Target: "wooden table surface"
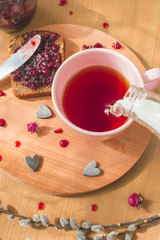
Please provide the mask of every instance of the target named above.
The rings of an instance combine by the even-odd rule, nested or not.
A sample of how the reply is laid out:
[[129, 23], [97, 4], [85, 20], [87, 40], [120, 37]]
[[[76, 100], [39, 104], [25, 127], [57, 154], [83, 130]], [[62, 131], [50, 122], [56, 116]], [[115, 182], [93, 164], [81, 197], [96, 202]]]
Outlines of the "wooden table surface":
[[[89, 221], [93, 224], [105, 224], [124, 222], [132, 220], [136, 218], [143, 218], [160, 212], [160, 179], [159, 175], [160, 169], [160, 141], [153, 135], [147, 148], [139, 160], [132, 169], [117, 181], [104, 188], [93, 193], [70, 197], [60, 197], [51, 195], [37, 191], [14, 180], [9, 176], [4, 173], [0, 172], [0, 204], [4, 207], [10, 206], [14, 212], [16, 212], [27, 217], [31, 217], [35, 214], [45, 213], [48, 217], [51, 223], [55, 223], [57, 218], [62, 217], [70, 218], [73, 217], [80, 223], [85, 220]], [[68, 0], [68, 4], [62, 7], [58, 5], [58, 0], [38, 0], [38, 4], [36, 12], [32, 20], [22, 31], [23, 32], [40, 27], [53, 24], [68, 23], [88, 26], [105, 32], [116, 38], [129, 47], [139, 58], [147, 70], [156, 67], [160, 67], [160, 59], [159, 55], [160, 51], [160, 0], [98, 0]], [[70, 232], [49, 228], [41, 228], [23, 227], [19, 226], [17, 219], [9, 221], [5, 215], [0, 215], [0, 240], [25, 240], [28, 238], [32, 240], [53, 239], [76, 239], [74, 230]], [[135, 239], [143, 240], [150, 239], [160, 240], [160, 226], [157, 224], [147, 229], [144, 229], [135, 235]], [[140, 193], [144, 199], [143, 208], [139, 210], [128, 205], [128, 198], [133, 192]], [[10, 34], [0, 30], [0, 47], [3, 47], [15, 34]], [[36, 206], [38, 202], [45, 202], [45, 210], [37, 212]], [[98, 209], [95, 213], [90, 210], [90, 205], [94, 203], [98, 204]], [[108, 22], [109, 26], [106, 30], [102, 26], [102, 22]], [[73, 11], [73, 15], [69, 15], [69, 11]], [[92, 239], [92, 234], [88, 239]]]

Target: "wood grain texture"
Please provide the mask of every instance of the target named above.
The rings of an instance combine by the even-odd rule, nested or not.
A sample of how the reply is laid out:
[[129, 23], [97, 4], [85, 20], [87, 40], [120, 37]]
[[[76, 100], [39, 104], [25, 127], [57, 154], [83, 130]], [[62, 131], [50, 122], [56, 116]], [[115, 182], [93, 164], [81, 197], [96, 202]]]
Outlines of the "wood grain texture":
[[[148, 144], [151, 135], [150, 132], [138, 124], [134, 123], [129, 129], [115, 139], [109, 141], [101, 142], [86, 140], [76, 135], [62, 123], [61, 119], [56, 114], [52, 102], [51, 97], [41, 97], [33, 99], [23, 100], [18, 99], [13, 95], [10, 85], [5, 91], [7, 95], [1, 99], [1, 113], [7, 124], [6, 128], [1, 128], [0, 144], [2, 147], [2, 155], [4, 160], [1, 164], [1, 169], [26, 184], [44, 192], [51, 193], [58, 195], [65, 195], [78, 194], [93, 191], [103, 187], [115, 181], [128, 171], [137, 161], [140, 157]], [[50, 30], [59, 33], [65, 39], [65, 59], [74, 53], [81, 50], [83, 44], [92, 45], [96, 43], [97, 37], [105, 48], [112, 48], [112, 43], [117, 40], [107, 34], [97, 30], [83, 26], [64, 24], [45, 27], [41, 30]], [[87, 177], [83, 175], [83, 171], [86, 165], [92, 160], [96, 161], [102, 173], [96, 177]], [[34, 116], [41, 102], [50, 107], [54, 116], [49, 119], [38, 119]], [[37, 153], [40, 157], [40, 164], [36, 172], [32, 172], [26, 165], [24, 161], [25, 155], [31, 157]], [[140, 71], [144, 71], [144, 67], [139, 60], [128, 48], [123, 45], [122, 49], [119, 51], [133, 61]], [[28, 133], [26, 129], [27, 124], [33, 121], [37, 121], [39, 125], [38, 131], [39, 135]], [[59, 146], [60, 139], [67, 139], [70, 143], [68, 147], [64, 149]], [[55, 134], [53, 130], [59, 128], [60, 126], [65, 132], [61, 134]], [[18, 149], [13, 145], [16, 140], [20, 141], [22, 145]], [[0, 88], [4, 90], [6, 83], [5, 78], [0, 84]]]
[[[88, 194], [81, 195], [76, 197], [59, 197], [40, 192], [17, 182], [0, 172], [0, 204], [5, 207], [12, 206], [12, 211], [31, 217], [36, 213], [45, 213], [49, 218], [51, 223], [55, 223], [57, 218], [63, 216], [68, 218], [73, 217], [80, 223], [85, 220], [88, 220], [94, 224], [104, 224], [124, 222], [138, 218], [142, 218], [159, 212], [160, 200], [160, 190], [159, 192], [160, 180], [159, 176], [160, 168], [160, 163], [159, 159], [160, 153], [160, 141], [154, 136], [153, 136], [145, 152], [131, 170], [117, 181], [98, 191]], [[58, 6], [57, 1], [49, 0], [38, 0], [38, 5], [36, 13], [30, 24], [23, 29], [20, 33], [36, 28], [42, 27], [48, 25], [68, 23], [82, 25], [98, 29], [116, 38], [129, 47], [138, 57], [147, 69], [160, 66], [160, 60], [159, 56], [160, 48], [160, 18], [159, 14], [160, 10], [160, 0], [108, 0], [110, 1], [102, 0], [68, 0], [68, 4], [64, 7]], [[25, 240], [29, 238], [33, 240], [55, 239], [72, 240], [76, 239], [75, 232], [66, 232], [62, 230], [50, 229], [36, 229], [31, 227], [27, 228], [20, 227], [17, 220], [9, 221], [5, 215], [0, 215], [0, 238], [3, 240]], [[160, 228], [158, 224], [147, 229], [143, 229], [139, 233], [135, 235], [134, 239], [139, 240], [153, 239], [160, 240]], [[133, 191], [143, 194], [144, 200], [143, 208], [139, 211], [129, 206], [127, 201], [128, 197]], [[2, 49], [17, 33], [11, 34], [0, 31], [0, 48]], [[36, 211], [36, 204], [40, 201], [45, 202], [46, 206], [43, 211]], [[97, 212], [90, 212], [90, 205], [93, 203], [97, 203], [99, 208]], [[109, 29], [103, 29], [101, 25], [105, 21], [109, 23]], [[1, 59], [5, 59], [5, 51], [1, 50]], [[67, 13], [72, 9], [73, 15], [71, 16]], [[0, 116], [1, 114], [1, 98], [0, 100]], [[89, 235], [89, 239], [92, 239], [93, 235]], [[3, 149], [0, 145], [0, 154]], [[13, 157], [13, 163], [16, 158]]]

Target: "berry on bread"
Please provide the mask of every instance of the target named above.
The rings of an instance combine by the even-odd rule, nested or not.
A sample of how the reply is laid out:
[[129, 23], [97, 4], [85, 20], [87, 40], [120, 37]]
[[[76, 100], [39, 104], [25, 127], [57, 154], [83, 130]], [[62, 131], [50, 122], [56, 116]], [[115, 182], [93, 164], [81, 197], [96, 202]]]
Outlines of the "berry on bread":
[[64, 60], [64, 41], [62, 37], [58, 34], [53, 32], [40, 30], [41, 31], [32, 31], [18, 36], [11, 40], [9, 48], [9, 54], [11, 55], [14, 53], [22, 46], [32, 37], [37, 34], [41, 35], [41, 42], [38, 48], [31, 58], [23, 65], [11, 74], [11, 83], [14, 95], [20, 98], [27, 98], [44, 96], [51, 95], [51, 87], [54, 76], [57, 70], [61, 64]]

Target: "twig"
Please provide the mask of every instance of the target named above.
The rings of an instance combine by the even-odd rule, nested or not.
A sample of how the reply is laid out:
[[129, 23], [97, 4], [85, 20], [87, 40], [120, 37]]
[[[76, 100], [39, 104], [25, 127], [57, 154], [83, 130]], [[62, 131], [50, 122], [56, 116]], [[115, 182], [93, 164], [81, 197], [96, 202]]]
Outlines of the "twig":
[[121, 227], [126, 226], [133, 224], [136, 224], [142, 222], [146, 223], [147, 222], [153, 219], [155, 219], [160, 218], [160, 213], [157, 214], [152, 216], [147, 217], [149, 218], [137, 219], [133, 221], [121, 223], [115, 224], [104, 225], [103, 227], [106, 229], [109, 228]]
[[160, 213], [147, 217], [149, 218], [137, 219], [133, 221], [115, 224], [103, 225], [105, 226], [99, 225], [93, 225], [89, 222], [83, 222], [81, 228], [74, 218], [71, 218], [69, 222], [66, 218], [60, 218], [60, 224], [62, 225], [51, 224], [45, 214], [35, 215], [33, 216], [33, 220], [32, 218], [28, 218], [22, 215], [10, 213], [7, 208], [0, 206], [0, 213], [2, 213], [8, 215], [8, 219], [13, 220], [11, 219], [18, 218], [19, 218], [19, 224], [22, 226], [29, 226], [33, 224], [37, 226], [52, 227], [58, 229], [71, 230], [75, 230], [77, 233], [76, 238], [79, 240], [83, 239], [85, 240], [86, 239], [85, 234], [89, 231], [98, 232], [102, 232], [106, 229], [118, 228], [119, 229], [125, 226], [128, 226], [128, 229], [124, 231], [120, 232], [112, 231], [106, 235], [104, 234], [99, 234], [94, 236], [94, 239], [108, 239], [106, 240], [116, 239], [118, 235], [119, 236], [125, 235], [125, 239], [127, 239], [131, 240], [133, 237], [133, 232], [141, 228], [146, 227], [160, 220]]

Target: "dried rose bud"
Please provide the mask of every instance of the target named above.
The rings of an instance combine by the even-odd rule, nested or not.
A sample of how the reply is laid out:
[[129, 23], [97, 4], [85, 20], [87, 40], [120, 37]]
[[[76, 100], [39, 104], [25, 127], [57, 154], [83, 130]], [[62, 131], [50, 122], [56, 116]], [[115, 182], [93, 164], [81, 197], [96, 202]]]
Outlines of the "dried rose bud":
[[36, 122], [32, 122], [28, 124], [27, 123], [27, 128], [28, 132], [30, 132], [32, 134], [36, 132], [38, 135], [37, 130], [38, 124]]
[[142, 198], [137, 194], [134, 192], [130, 197], [129, 195], [128, 201], [130, 206], [138, 208], [137, 209], [138, 211], [141, 206], [140, 202], [141, 203], [142, 202]]

